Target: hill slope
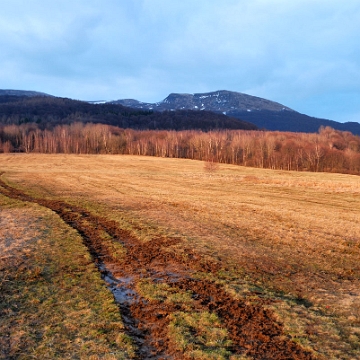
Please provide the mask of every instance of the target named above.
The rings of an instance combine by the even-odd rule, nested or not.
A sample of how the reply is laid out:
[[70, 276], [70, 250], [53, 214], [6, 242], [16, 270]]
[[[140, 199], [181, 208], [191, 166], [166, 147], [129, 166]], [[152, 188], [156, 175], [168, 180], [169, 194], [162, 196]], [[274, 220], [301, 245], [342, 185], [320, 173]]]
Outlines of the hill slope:
[[206, 131], [216, 129], [243, 129], [254, 130], [258, 128], [255, 125], [233, 118], [220, 114], [212, 112], [201, 112], [189, 110], [166, 111], [161, 113], [147, 110], [140, 110], [112, 104], [95, 104], [63, 98], [40, 96], [33, 97], [29, 96], [8, 95], [0, 96], [0, 124], [7, 125], [13, 124], [18, 125], [25, 123], [37, 123], [40, 128], [46, 128], [53, 127], [59, 124], [69, 124], [74, 122], [93, 123], [101, 123], [125, 128], [142, 129], [155, 129], [174, 130], [197, 129]]
[[155, 103], [145, 103], [131, 99], [113, 101], [112, 103], [128, 106], [136, 109], [162, 111], [184, 109], [201, 110], [211, 111], [224, 114], [253, 123], [259, 128], [263, 128], [269, 130], [273, 130], [299, 132], [317, 132], [321, 126], [329, 126], [337, 130], [348, 131], [360, 135], [360, 124], [355, 122], [340, 123], [335, 121], [325, 119], [321, 119], [302, 114], [290, 108], [278, 103], [261, 98], [241, 93], [223, 90], [208, 93], [186, 94], [180, 94], [172, 93], [162, 101]]
[[45, 93], [34, 91], [18, 90], [4, 89], [0, 89], [0, 96], [15, 96], [19, 97], [25, 96], [29, 97], [42, 96], [47, 97], [51, 97], [53, 96]]

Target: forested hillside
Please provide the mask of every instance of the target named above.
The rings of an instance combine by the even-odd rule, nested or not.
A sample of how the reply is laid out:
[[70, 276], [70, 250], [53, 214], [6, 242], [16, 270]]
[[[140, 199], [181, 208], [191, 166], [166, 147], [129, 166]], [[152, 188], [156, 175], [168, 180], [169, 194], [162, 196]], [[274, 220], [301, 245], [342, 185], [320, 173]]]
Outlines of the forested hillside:
[[128, 108], [120, 105], [106, 104], [95, 104], [63, 98], [49, 97], [23, 97], [7, 95], [5, 96], [0, 96], [0, 125], [20, 125], [26, 123], [36, 123], [39, 129], [52, 129], [56, 126], [65, 124], [69, 125], [75, 122], [90, 123], [98, 123], [116, 126], [123, 128], [142, 129], [157, 129], [174, 130], [197, 129], [207, 131], [215, 129], [245, 129], [252, 130], [257, 129], [256, 125], [233, 118], [224, 115], [206, 111], [202, 112], [187, 110], [167, 111], [162, 113], [145, 110], [140, 110]]

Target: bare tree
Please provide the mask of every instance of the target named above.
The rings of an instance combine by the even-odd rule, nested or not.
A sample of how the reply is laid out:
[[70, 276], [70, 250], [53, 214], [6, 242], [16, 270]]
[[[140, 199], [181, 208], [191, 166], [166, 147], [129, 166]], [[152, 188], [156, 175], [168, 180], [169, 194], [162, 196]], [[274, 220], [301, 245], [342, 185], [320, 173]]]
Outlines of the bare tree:
[[204, 163], [204, 170], [208, 172], [212, 173], [218, 170], [219, 168], [219, 164], [216, 160], [214, 156], [210, 156]]

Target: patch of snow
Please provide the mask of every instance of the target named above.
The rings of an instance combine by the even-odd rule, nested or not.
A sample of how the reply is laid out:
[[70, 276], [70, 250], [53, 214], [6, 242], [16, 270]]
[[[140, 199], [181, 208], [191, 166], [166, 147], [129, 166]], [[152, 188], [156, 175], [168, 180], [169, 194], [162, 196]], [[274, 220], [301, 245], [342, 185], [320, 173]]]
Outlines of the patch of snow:
[[223, 112], [224, 115], [228, 114], [225, 112], [227, 111]]
[[97, 101], [88, 101], [89, 103], [94, 104], [104, 104], [108, 102], [105, 100], [99, 100]]
[[195, 109], [198, 109], [198, 106], [194, 106]]
[[251, 109], [247, 109], [247, 112], [251, 112], [252, 110]]

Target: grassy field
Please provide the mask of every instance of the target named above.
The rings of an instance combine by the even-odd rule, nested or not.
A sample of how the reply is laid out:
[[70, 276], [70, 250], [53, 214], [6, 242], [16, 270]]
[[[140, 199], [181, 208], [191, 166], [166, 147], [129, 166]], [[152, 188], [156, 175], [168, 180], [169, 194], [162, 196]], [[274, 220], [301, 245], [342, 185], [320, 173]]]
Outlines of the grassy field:
[[[159, 237], [182, 239], [174, 251], [183, 256], [182, 248], [191, 249], [209, 261], [223, 264], [226, 271], [211, 274], [199, 273], [198, 277], [208, 278], [222, 285], [230, 295], [249, 303], [270, 298], [264, 306], [274, 311], [277, 319], [283, 323], [286, 334], [303, 347], [330, 359], [360, 359], [360, 177], [335, 174], [286, 172], [222, 165], [213, 171], [207, 171], [202, 162], [188, 160], [127, 156], [26, 155], [2, 154], [0, 158], [0, 171], [5, 182], [37, 198], [62, 200], [118, 223], [120, 227], [144, 243]], [[59, 354], [64, 358], [72, 352], [80, 358], [89, 355], [122, 358], [130, 357], [133, 349], [123, 332], [121, 320], [115, 312], [111, 297], [99, 278], [95, 281], [86, 278], [95, 277], [96, 269], [91, 263], [77, 233], [64, 224], [49, 210], [37, 205], [29, 205], [0, 196], [2, 267], [2, 287], [14, 281], [19, 290], [9, 290], [5, 301], [11, 308], [7, 318], [0, 318], [0, 333], [9, 325], [13, 330], [6, 330], [12, 340], [20, 344], [12, 347], [18, 356], [31, 348], [38, 354], [50, 346], [55, 352], [63, 342], [67, 351]], [[85, 293], [96, 292], [96, 304], [92, 305], [80, 291], [75, 303], [66, 307], [71, 314], [62, 317], [75, 319], [67, 328], [60, 315], [50, 324], [46, 314], [48, 303], [64, 291], [56, 274], [69, 273], [69, 267], [80, 267], [76, 272], [81, 279], [77, 282], [73, 279], [65, 286], [77, 293], [87, 282]], [[37, 274], [49, 272], [54, 290], [49, 294], [33, 293], [32, 284], [36, 284]], [[67, 259], [66, 252], [82, 254], [64, 262], [57, 259]], [[44, 333], [51, 328], [51, 335], [42, 336], [38, 342], [36, 332]], [[77, 327], [78, 313], [87, 312], [80, 320], [85, 323]], [[60, 298], [59, 302], [70, 304], [72, 298]], [[13, 310], [19, 300], [23, 310]], [[179, 320], [174, 314], [171, 325]], [[31, 321], [23, 311], [31, 313]], [[109, 328], [101, 331], [101, 323]], [[16, 250], [10, 252], [9, 247], [15, 246]], [[28, 311], [26, 304], [34, 304]], [[20, 291], [24, 296], [18, 300]]]

